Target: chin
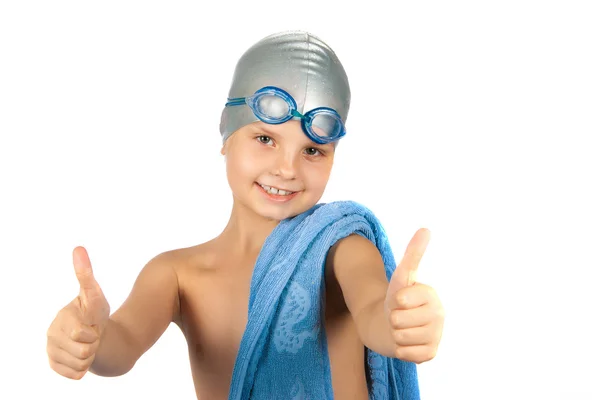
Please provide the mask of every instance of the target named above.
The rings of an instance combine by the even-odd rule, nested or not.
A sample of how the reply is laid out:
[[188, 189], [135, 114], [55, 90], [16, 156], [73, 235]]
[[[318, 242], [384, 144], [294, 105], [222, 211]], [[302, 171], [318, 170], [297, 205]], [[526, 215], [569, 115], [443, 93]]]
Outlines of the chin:
[[292, 208], [284, 207], [267, 207], [258, 205], [253, 207], [255, 212], [263, 217], [267, 219], [279, 221], [296, 216], [300, 214], [308, 209], [299, 209], [296, 207]]

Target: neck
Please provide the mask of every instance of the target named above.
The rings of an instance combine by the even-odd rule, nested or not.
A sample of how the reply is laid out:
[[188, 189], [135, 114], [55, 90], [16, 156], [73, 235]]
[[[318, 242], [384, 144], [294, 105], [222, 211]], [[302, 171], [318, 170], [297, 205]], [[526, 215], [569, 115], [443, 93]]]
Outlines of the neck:
[[257, 214], [247, 207], [240, 203], [234, 198], [231, 216], [226, 226], [220, 236], [231, 250], [231, 253], [242, 254], [246, 254], [250, 253], [255, 254], [259, 253], [266, 239], [277, 225], [280, 221], [269, 219]]

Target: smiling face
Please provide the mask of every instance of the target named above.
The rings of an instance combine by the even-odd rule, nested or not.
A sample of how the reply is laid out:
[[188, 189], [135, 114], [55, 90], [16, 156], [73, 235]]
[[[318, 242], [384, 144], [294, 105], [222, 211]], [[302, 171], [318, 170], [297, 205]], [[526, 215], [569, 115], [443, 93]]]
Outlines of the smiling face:
[[303, 132], [298, 120], [290, 120], [283, 124], [272, 125], [261, 122], [255, 122], [242, 127], [227, 139], [221, 152], [225, 155], [227, 176], [234, 198], [234, 202], [244, 206], [259, 215], [267, 219], [280, 220], [298, 215], [314, 206], [321, 198], [328, 182], [333, 164], [335, 148], [332, 143], [321, 145], [311, 141]]

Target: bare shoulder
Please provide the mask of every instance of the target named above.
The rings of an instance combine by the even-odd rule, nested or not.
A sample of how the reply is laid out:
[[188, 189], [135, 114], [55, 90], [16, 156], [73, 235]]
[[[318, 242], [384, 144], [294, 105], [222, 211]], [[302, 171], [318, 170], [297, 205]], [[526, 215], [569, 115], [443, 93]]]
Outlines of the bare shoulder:
[[327, 258], [327, 267], [329, 272], [337, 276], [341, 273], [343, 274], [345, 270], [351, 270], [382, 262], [381, 254], [373, 242], [359, 234], [352, 234], [337, 241], [330, 249]]
[[173, 319], [177, 320], [179, 316], [180, 308], [179, 300], [183, 283], [191, 272], [202, 268], [207, 265], [207, 262], [210, 258], [210, 242], [186, 248], [179, 248], [162, 252], [150, 259], [139, 274], [130, 297], [131, 301], [137, 298], [145, 299], [149, 298], [160, 299], [164, 304], [168, 303], [172, 304], [173, 310]]
[[215, 241], [213, 240], [189, 247], [175, 249], [167, 251], [158, 255], [157, 258], [164, 260], [159, 263], [166, 265], [168, 264], [177, 280], [179, 297], [185, 295], [187, 287], [191, 285], [197, 290], [197, 280], [211, 271], [218, 262], [219, 256], [215, 245]]
[[217, 257], [217, 252], [215, 248], [214, 240], [212, 240], [207, 242], [189, 247], [181, 248], [165, 251], [157, 256], [158, 259], [162, 259], [164, 263], [168, 263], [173, 269], [176, 275], [178, 275], [195, 272], [211, 268], [211, 266], [215, 264], [215, 260]]

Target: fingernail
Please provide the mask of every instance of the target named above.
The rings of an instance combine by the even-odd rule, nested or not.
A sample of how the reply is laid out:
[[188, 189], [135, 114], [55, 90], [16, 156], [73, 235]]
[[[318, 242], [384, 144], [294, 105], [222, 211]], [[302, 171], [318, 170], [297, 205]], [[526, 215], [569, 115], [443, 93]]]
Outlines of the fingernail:
[[414, 272], [409, 272], [408, 285], [411, 286], [415, 284], [416, 282], [417, 276], [416, 272], [412, 271]]

